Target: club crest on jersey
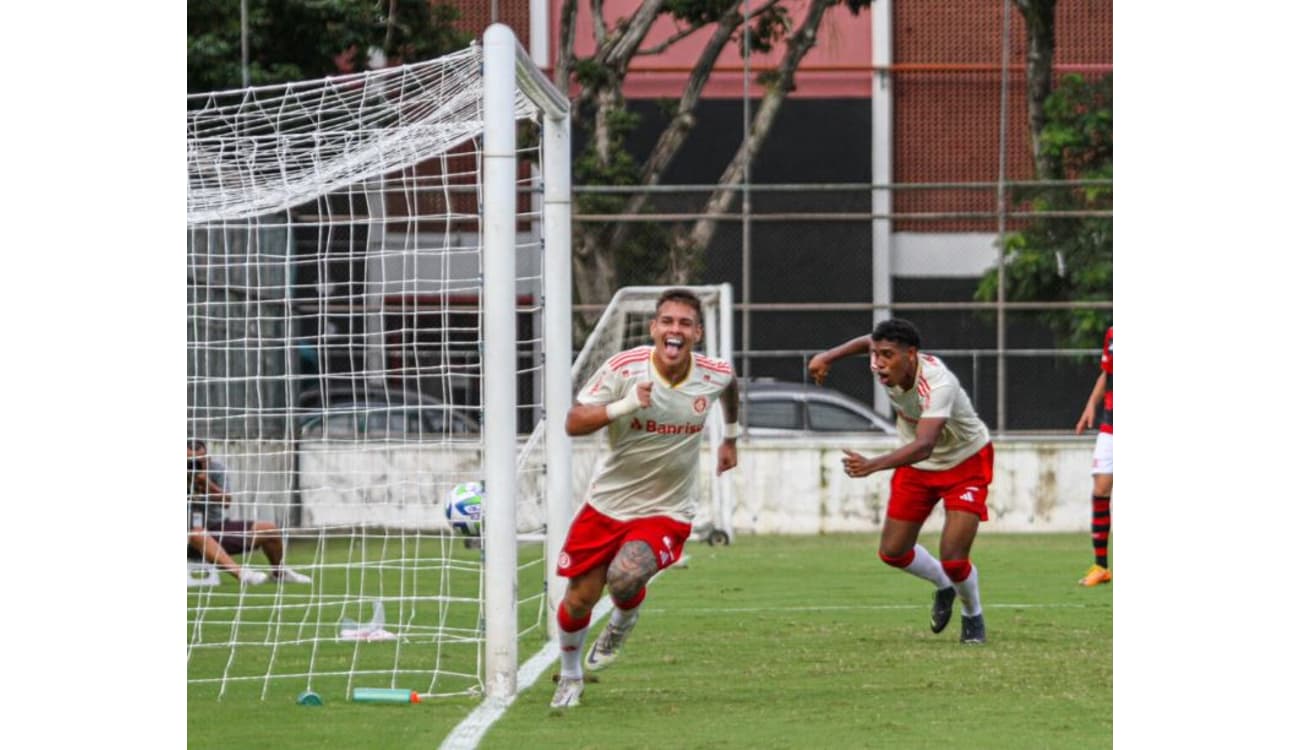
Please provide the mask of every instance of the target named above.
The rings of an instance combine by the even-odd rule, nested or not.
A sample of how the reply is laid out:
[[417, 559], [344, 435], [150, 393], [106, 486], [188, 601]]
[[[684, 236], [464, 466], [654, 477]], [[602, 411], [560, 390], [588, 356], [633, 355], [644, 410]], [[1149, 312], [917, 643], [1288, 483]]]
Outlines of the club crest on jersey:
[[700, 414], [704, 413], [708, 406], [708, 400], [702, 396], [696, 398], [693, 403], [693, 409], [696, 414]]

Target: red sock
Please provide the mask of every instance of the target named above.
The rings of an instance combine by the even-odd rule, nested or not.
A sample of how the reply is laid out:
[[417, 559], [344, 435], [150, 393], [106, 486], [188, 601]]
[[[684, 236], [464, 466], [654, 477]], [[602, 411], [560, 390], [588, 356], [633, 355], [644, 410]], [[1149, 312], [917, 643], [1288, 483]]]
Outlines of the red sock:
[[912, 563], [915, 557], [915, 548], [908, 550], [904, 555], [896, 557], [886, 555], [883, 553], [878, 553], [881, 560], [891, 566], [898, 568], [905, 568]]
[[589, 625], [591, 618], [590, 612], [583, 618], [574, 618], [568, 611], [566, 606], [562, 603], [557, 609], [557, 620], [561, 630], [572, 633], [580, 631], [584, 629]]
[[613, 602], [619, 609], [626, 610], [636, 609], [644, 600], [648, 590], [643, 586], [633, 597], [625, 601], [620, 601], [616, 599], [612, 599]]
[[1108, 542], [1110, 527], [1110, 497], [1093, 495], [1092, 500], [1093, 515], [1092, 520], [1092, 535], [1095, 563], [1104, 568], [1108, 567]]
[[969, 558], [959, 560], [945, 560], [941, 561], [941, 565], [951, 581], [955, 584], [964, 581], [970, 575], [972, 568]]

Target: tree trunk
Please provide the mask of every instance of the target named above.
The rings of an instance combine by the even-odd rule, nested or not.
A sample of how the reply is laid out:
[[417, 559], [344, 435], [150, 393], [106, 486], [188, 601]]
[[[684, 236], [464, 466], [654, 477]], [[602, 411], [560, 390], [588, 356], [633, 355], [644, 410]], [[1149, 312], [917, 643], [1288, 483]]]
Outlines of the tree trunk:
[[1044, 105], [1053, 88], [1053, 70], [1055, 46], [1055, 15], [1057, 0], [1016, 0], [1016, 4], [1026, 23], [1028, 42], [1026, 78], [1027, 86], [1028, 114], [1036, 175], [1039, 180], [1060, 179], [1062, 175], [1062, 166], [1043, 151], [1042, 134], [1046, 121]]
[[[606, 124], [612, 114], [624, 107], [621, 87], [632, 57], [640, 46], [663, 7], [665, 0], [648, 0], [641, 5], [630, 19], [620, 20], [615, 29], [606, 35], [598, 34], [598, 47], [593, 58], [611, 70], [611, 75], [596, 85], [584, 87], [573, 107], [575, 123], [581, 111], [594, 103], [595, 113], [591, 130], [593, 149], [601, 165], [608, 166], [614, 155], [615, 147]], [[615, 260], [618, 246], [609, 241], [611, 231], [604, 225], [575, 225], [573, 231], [574, 260], [574, 301], [583, 305], [608, 301], [616, 289], [617, 277]], [[563, 61], [557, 62], [557, 78], [562, 62], [564, 71], [572, 70], [572, 31], [565, 37], [565, 24], [571, 24], [577, 3], [571, 6], [566, 2], [562, 10], [562, 39], [567, 44], [562, 50]], [[594, 321], [596, 316], [583, 314], [576, 321], [580, 334]], [[593, 12], [596, 24], [603, 30], [602, 15], [597, 2], [593, 2]]]
[[[576, 226], [573, 239], [574, 263], [573, 295], [575, 303], [582, 304], [602, 303], [609, 301], [615, 293], [617, 278], [614, 266], [614, 256], [600, 240], [600, 231], [592, 229], [579, 230]], [[583, 339], [600, 314], [583, 314], [577, 317], [575, 334]]]
[[[738, 192], [735, 188], [744, 177], [744, 166], [762, 147], [788, 94], [794, 87], [794, 76], [799, 64], [815, 42], [825, 10], [838, 0], [813, 0], [803, 23], [788, 42], [785, 54], [778, 68], [778, 77], [766, 93], [755, 116], [747, 139], [741, 143], [706, 204], [705, 213], [711, 215], [722, 214], [730, 209]], [[705, 217], [696, 221], [689, 232], [678, 232], [674, 239], [670, 264], [674, 283], [689, 283], [690, 275], [716, 232], [717, 220]]]
[[559, 49], [556, 55], [556, 62], [554, 72], [554, 83], [563, 95], [567, 97], [570, 90], [570, 81], [573, 52], [576, 30], [576, 22], [577, 0], [564, 0], [560, 12]]
[[[678, 153], [696, 122], [694, 111], [718, 58], [736, 29], [745, 20], [739, 11], [740, 3], [736, 3], [718, 22], [714, 31], [693, 68], [671, 121], [661, 133], [642, 171], [642, 185], [657, 185], [664, 172]], [[610, 242], [610, 247], [619, 247], [626, 240], [631, 228], [630, 222], [620, 222], [614, 229]], [[649, 198], [649, 193], [637, 193], [630, 197], [624, 208], [624, 213], [639, 213]]]

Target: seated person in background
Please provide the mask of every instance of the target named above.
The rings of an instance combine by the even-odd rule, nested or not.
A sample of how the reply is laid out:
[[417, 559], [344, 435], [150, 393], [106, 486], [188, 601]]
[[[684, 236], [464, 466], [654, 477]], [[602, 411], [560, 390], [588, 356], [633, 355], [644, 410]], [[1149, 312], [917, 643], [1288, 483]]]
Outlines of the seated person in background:
[[279, 582], [311, 584], [311, 578], [295, 571], [283, 564], [284, 544], [279, 530], [270, 521], [237, 521], [225, 519], [225, 509], [232, 499], [222, 484], [224, 478], [208, 455], [204, 441], [191, 438], [188, 445], [187, 487], [190, 517], [187, 556], [191, 560], [202, 560], [218, 566], [242, 584], [261, 584], [268, 581], [267, 573], [239, 566], [231, 556], [260, 548], [272, 566], [269, 578]]

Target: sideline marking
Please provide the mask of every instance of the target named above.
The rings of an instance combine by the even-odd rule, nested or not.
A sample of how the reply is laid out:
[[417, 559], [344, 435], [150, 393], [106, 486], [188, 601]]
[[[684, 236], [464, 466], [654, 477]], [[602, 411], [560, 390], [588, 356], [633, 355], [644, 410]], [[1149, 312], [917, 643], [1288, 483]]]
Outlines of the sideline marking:
[[[558, 641], [551, 640], [519, 669], [515, 696], [507, 698], [488, 698], [483, 701], [453, 729], [439, 746], [440, 750], [471, 750], [476, 747], [490, 726], [501, 717], [518, 695], [533, 685], [544, 671], [559, 658]], [[593, 610], [591, 626], [596, 626], [612, 608], [611, 600], [605, 595]]]
[[[683, 609], [655, 608], [647, 608], [647, 613], [670, 613], [678, 616], [690, 614], [747, 613], [776, 612], [801, 612], [863, 610], [929, 609], [929, 605], [907, 604], [880, 604], [876, 605], [839, 605], [772, 607], [695, 608]], [[982, 609], [1007, 609], [1102, 608], [1108, 608], [1106, 604], [1068, 603], [985, 603]]]

